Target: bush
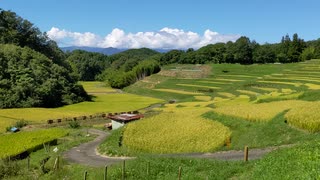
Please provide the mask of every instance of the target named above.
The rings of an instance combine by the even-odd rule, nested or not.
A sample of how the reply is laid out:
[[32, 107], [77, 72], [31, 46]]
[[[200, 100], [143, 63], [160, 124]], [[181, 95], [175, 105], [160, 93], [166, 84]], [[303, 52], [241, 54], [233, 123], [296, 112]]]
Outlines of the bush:
[[22, 119], [23, 120], [20, 120], [16, 122], [15, 127], [20, 128], [21, 128], [28, 125], [28, 122]]
[[69, 122], [69, 127], [75, 129], [80, 127], [80, 123], [78, 121], [72, 120], [74, 121]]
[[21, 169], [18, 164], [14, 161], [10, 162], [9, 160], [0, 160], [0, 179], [3, 179], [10, 176], [15, 176], [19, 174], [19, 169]]

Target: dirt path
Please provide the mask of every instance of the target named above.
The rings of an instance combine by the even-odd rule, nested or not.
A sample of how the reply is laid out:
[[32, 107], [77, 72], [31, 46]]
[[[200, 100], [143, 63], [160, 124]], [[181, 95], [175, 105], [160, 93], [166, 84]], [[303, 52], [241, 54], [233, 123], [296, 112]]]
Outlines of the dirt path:
[[130, 158], [125, 158], [117, 157], [119, 158], [111, 157], [105, 157], [98, 154], [96, 148], [97, 150], [98, 145], [102, 143], [102, 141], [110, 135], [110, 133], [106, 133], [106, 132], [95, 129], [89, 129], [88, 133], [98, 135], [98, 137], [92, 141], [82, 144], [69, 150], [64, 153], [64, 158], [73, 163], [77, 163], [96, 167], [100, 167], [102, 166], [109, 165], [121, 162], [122, 161]]
[[[76, 163], [82, 164], [90, 166], [99, 167], [107, 165], [110, 165], [121, 162], [124, 160], [134, 159], [127, 157], [108, 157], [100, 155], [96, 150], [99, 144], [107, 138], [111, 134], [100, 130], [94, 129], [89, 129], [89, 133], [98, 135], [98, 137], [93, 141], [82, 144], [69, 150], [64, 153], [64, 158], [71, 162]], [[215, 159], [224, 160], [242, 160], [245, 152], [241, 151], [232, 150], [230, 151], [226, 151], [211, 153], [197, 153], [175, 154], [160, 155], [157, 157], [176, 157], [197, 158]], [[262, 157], [266, 154], [270, 152], [278, 149], [293, 146], [291, 145], [285, 145], [281, 146], [270, 147], [261, 149], [249, 149], [249, 160], [258, 159]]]
[[[235, 160], [243, 160], [244, 158], [244, 151], [238, 150], [240, 151], [235, 150], [231, 150], [229, 151], [223, 151], [212, 153], [196, 153], [176, 154], [164, 155], [162, 156], [169, 157], [179, 157], [198, 158], [215, 159], [224, 160], [228, 160], [226, 161]], [[292, 145], [283, 145], [281, 146], [277, 146], [264, 148], [258, 149], [249, 149], [248, 158], [250, 160], [259, 159], [263, 157], [266, 154], [272, 151], [282, 148], [294, 146]]]

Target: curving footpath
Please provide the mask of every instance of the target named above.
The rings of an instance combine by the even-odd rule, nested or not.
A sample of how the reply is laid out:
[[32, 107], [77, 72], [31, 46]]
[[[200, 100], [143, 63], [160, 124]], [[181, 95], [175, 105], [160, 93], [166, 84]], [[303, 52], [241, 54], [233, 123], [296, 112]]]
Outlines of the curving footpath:
[[[99, 144], [107, 138], [111, 134], [100, 130], [94, 129], [89, 129], [89, 133], [98, 135], [98, 137], [92, 141], [82, 144], [67, 151], [63, 154], [64, 158], [73, 163], [83, 164], [90, 166], [99, 167], [107, 165], [110, 165], [121, 162], [124, 160], [134, 159], [131, 157], [109, 157], [101, 155], [97, 152], [97, 148]], [[244, 156], [244, 152], [242, 151], [230, 150], [232, 151], [226, 151], [211, 153], [195, 153], [177, 154], [155, 155], [155, 157], [175, 157], [196, 158], [216, 159], [223, 160], [243, 160]], [[249, 154], [248, 158], [249, 160], [258, 159], [262, 157], [266, 154], [277, 149], [286, 147], [290, 147], [293, 145], [285, 145], [281, 146], [270, 147], [261, 149], [253, 149], [249, 150]]]
[[97, 148], [99, 144], [107, 138], [110, 134], [100, 130], [94, 129], [89, 129], [87, 133], [99, 135], [98, 136], [98, 137], [92, 141], [82, 144], [67, 151], [63, 154], [63, 157], [69, 161], [73, 163], [83, 164], [86, 165], [90, 166], [99, 167], [107, 165], [110, 165], [121, 162], [124, 160], [131, 159], [133, 158], [121, 157], [108, 157], [100, 155], [97, 151]]

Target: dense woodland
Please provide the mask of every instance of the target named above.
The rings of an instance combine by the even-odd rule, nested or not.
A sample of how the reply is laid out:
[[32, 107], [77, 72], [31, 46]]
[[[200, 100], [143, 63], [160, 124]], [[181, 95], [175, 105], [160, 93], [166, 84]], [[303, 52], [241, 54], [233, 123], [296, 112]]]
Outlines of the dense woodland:
[[71, 67], [65, 59], [65, 54], [60, 50], [55, 42], [50, 39], [30, 22], [21, 18], [13, 12], [1, 10], [0, 13], [0, 108], [29, 107], [55, 107], [80, 102], [85, 100], [89, 100], [89, 97], [81, 86], [77, 84], [78, 79], [72, 76], [71, 71]]
[[172, 50], [166, 53], [161, 53], [147, 48], [133, 49], [109, 56], [101, 54], [79, 50], [64, 53], [55, 42], [49, 39], [46, 34], [42, 32], [30, 22], [20, 17], [13, 12], [0, 9], [0, 108], [27, 107], [54, 107], [89, 100], [89, 96], [85, 92], [81, 86], [76, 83], [80, 80], [83, 81], [91, 81], [96, 80], [107, 81], [109, 85], [115, 88], [123, 88], [145, 77], [160, 71], [162, 65], [177, 63], [182, 64], [229, 63], [237, 63], [248, 65], [255, 63], [288, 63], [304, 61], [316, 58], [320, 58], [320, 39], [306, 42], [296, 34], [291, 37], [288, 35], [283, 36], [279, 43], [271, 44], [260, 44], [255, 41], [243, 36], [234, 42], [211, 44], [203, 47], [197, 50], [191, 48], [186, 50]]

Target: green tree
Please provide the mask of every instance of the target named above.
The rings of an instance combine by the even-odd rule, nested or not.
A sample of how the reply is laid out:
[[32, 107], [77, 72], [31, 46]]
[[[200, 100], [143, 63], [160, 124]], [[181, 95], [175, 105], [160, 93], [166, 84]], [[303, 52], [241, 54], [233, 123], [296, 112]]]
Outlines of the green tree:
[[234, 58], [235, 56], [235, 61], [240, 63], [241, 64], [251, 64], [253, 63], [252, 56], [252, 48], [250, 40], [248, 37], [242, 36], [234, 43], [235, 51]]

